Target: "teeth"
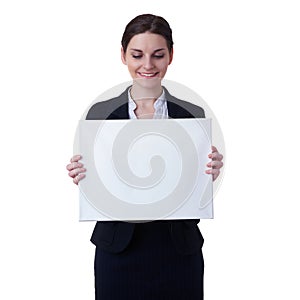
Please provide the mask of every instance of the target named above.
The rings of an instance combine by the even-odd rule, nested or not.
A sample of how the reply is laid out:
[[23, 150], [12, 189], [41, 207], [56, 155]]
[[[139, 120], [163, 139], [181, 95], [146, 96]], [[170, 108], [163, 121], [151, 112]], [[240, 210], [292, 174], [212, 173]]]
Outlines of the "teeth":
[[155, 73], [147, 74], [149, 73], [141, 73], [142, 76], [151, 77], [155, 75]]

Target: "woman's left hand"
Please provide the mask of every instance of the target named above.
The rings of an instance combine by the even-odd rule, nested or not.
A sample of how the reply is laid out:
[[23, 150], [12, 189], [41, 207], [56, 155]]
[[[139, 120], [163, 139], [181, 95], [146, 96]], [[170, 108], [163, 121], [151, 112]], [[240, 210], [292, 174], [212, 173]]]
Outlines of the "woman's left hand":
[[212, 146], [212, 153], [211, 153], [207, 156], [212, 160], [206, 166], [212, 169], [206, 170], [206, 174], [212, 174], [213, 178], [213, 181], [215, 181], [219, 175], [220, 174], [220, 170], [223, 166], [223, 161], [222, 163], [223, 157], [223, 155], [219, 153], [216, 147], [214, 146]]

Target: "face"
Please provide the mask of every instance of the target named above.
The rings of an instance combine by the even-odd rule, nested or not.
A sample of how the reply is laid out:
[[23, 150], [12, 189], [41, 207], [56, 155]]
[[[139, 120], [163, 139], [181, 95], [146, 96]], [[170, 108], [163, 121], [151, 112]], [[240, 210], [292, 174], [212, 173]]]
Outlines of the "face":
[[161, 79], [165, 76], [168, 66], [172, 62], [173, 52], [171, 54], [168, 50], [166, 41], [164, 37], [158, 34], [157, 34], [147, 32], [145, 33], [138, 34], [131, 38], [125, 54], [122, 48], [121, 53], [122, 61], [128, 68], [131, 77], [135, 80], [139, 79], [143, 81], [147, 79]]

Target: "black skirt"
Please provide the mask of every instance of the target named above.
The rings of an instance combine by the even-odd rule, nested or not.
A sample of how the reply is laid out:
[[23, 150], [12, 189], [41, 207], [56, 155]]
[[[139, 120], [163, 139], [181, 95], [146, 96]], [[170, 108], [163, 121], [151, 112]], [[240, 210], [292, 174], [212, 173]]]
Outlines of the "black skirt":
[[172, 242], [167, 222], [159, 221], [154, 222], [140, 223], [136, 224], [132, 240], [129, 245], [123, 252], [114, 254], [107, 252], [96, 247], [95, 264], [95, 284], [96, 300], [170, 300], [203, 300], [203, 276], [204, 266], [202, 252], [200, 249], [196, 254], [188, 255], [182, 255], [177, 252]]

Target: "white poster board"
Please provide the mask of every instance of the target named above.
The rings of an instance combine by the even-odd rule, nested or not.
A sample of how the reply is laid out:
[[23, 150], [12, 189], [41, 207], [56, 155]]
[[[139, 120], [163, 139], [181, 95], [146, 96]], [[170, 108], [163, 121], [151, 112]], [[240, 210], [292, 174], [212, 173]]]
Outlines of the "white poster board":
[[213, 218], [213, 199], [212, 176], [205, 173], [209, 160], [208, 155], [211, 151], [211, 119], [204, 119], [148, 119], [116, 120], [79, 120], [79, 149], [86, 172], [86, 177], [79, 182], [80, 216], [80, 221], [96, 220], [109, 221], [113, 220], [136, 221], [179, 219]]

